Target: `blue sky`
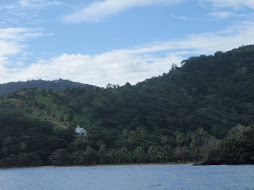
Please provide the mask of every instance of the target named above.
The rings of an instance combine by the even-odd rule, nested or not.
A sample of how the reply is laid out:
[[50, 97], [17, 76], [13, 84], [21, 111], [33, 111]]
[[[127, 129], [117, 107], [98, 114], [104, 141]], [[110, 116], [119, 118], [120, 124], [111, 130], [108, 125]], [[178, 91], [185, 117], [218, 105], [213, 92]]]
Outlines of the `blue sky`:
[[125, 0], [0, 0], [0, 84], [12, 81], [24, 81], [34, 79], [52, 80], [61, 78], [104, 87], [109, 83], [122, 85], [128, 82], [134, 84], [148, 78], [166, 73], [170, 70], [172, 63], [180, 64], [183, 59], [202, 54], [208, 55], [213, 54], [217, 51], [227, 51], [242, 45], [254, 44], [254, 0]]

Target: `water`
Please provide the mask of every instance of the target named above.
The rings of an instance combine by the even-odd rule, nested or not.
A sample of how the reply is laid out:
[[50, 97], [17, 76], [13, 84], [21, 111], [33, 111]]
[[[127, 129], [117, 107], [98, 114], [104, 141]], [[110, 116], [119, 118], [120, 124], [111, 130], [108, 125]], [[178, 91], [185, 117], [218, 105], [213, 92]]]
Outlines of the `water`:
[[96, 167], [68, 167], [46, 168], [7, 169], [0, 169], [0, 190], [193, 190], [218, 190], [239, 190], [254, 190], [254, 165], [234, 166], [203, 166], [181, 165], [142, 165], [138, 166], [118, 166]]

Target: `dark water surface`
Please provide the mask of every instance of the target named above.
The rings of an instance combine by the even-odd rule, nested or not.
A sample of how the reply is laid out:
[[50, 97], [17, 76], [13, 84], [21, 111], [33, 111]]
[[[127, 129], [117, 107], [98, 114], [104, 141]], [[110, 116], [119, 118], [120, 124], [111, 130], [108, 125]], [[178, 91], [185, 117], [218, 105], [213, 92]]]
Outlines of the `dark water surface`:
[[254, 190], [254, 165], [234, 166], [203, 166], [181, 165], [142, 165], [138, 166], [117, 166], [95, 167], [67, 167], [45, 168], [8, 169], [0, 169], [0, 190], [14, 190], [18, 189], [23, 190], [154, 190], [176, 190], [215, 190], [219, 189], [228, 190], [242, 190], [246, 189], [250, 190]]

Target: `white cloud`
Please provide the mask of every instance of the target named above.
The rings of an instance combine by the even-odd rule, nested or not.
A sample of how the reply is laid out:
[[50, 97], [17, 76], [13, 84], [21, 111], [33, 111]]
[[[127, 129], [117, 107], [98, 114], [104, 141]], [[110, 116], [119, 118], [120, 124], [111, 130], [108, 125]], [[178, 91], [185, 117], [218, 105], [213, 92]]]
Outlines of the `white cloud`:
[[24, 81], [30, 79], [46, 79], [50, 80], [58, 78], [70, 79], [76, 81], [101, 86], [111, 83], [123, 85], [128, 81], [133, 84], [153, 76], [157, 76], [169, 70], [172, 63], [178, 64], [190, 55], [209, 54], [219, 51], [226, 51], [243, 45], [254, 44], [254, 21], [238, 23], [234, 26], [215, 33], [204, 33], [187, 36], [186, 38], [177, 40], [172, 40], [164, 42], [158, 42], [150, 44], [146, 44], [135, 48], [115, 50], [95, 55], [71, 54], [65, 54], [46, 60], [40, 60], [26, 67], [16, 67], [12, 69], [8, 66], [8, 56], [16, 55], [24, 51], [23, 43], [25, 39], [35, 36], [34, 32], [24, 28], [9, 28], [0, 30], [0, 83], [20, 80]]
[[165, 42], [159, 42], [145, 45], [131, 49], [124, 49], [116, 50], [99, 54], [93, 56], [89, 55], [75, 54], [63, 54], [57, 57], [52, 58], [48, 60], [41, 60], [25, 68], [19, 69], [9, 69], [0, 64], [0, 83], [11, 81], [34, 79], [46, 79], [50, 80], [58, 78], [63, 78], [90, 84], [101, 86], [111, 83], [123, 85], [128, 81], [133, 84], [153, 76], [157, 76], [169, 70], [172, 63], [178, 64], [189, 55], [198, 54], [210, 54], [216, 51], [227, 51], [242, 45], [254, 44], [254, 22], [242, 22], [233, 27], [227, 29], [216, 33], [205, 33], [188, 36], [184, 39]]
[[254, 9], [254, 1], [252, 0], [202, 0], [205, 1], [210, 2], [214, 5], [213, 6], [220, 8], [228, 7], [236, 9], [247, 8]]
[[1, 29], [0, 27], [0, 40], [9, 40], [20, 41], [24, 40], [28, 38], [40, 36], [42, 34], [39, 30], [23, 28], [7, 28]]
[[177, 16], [173, 14], [170, 15], [170, 16], [175, 19], [186, 20], [188, 20], [191, 19], [185, 16]]
[[4, 29], [0, 29], [0, 65], [5, 65], [10, 62], [8, 60], [8, 59], [11, 55], [12, 56], [16, 55], [20, 53], [24, 50], [26, 46], [23, 42], [28, 39], [31, 38], [41, 35], [40, 31], [23, 28], [6, 28]]
[[[68, 5], [59, 1], [53, 0], [15, 0], [10, 1], [0, 1], [0, 11], [1, 13], [0, 24], [2, 27], [21, 26], [23, 27], [29, 25], [40, 25], [39, 28], [46, 20], [42, 17], [41, 16], [42, 10], [47, 10], [56, 6], [62, 5], [63, 7]], [[51, 20], [53, 19], [55, 18], [51, 18]]]
[[26, 8], [44, 8], [50, 6], [59, 5], [63, 4], [59, 1], [55, 1], [43, 0], [19, 0], [19, 5]]
[[[41, 60], [36, 63], [31, 65], [28, 67], [21, 70], [8, 70], [0, 71], [0, 82], [6, 82], [10, 80], [10, 78], [17, 80], [37, 79], [50, 79], [63, 78], [101, 86], [106, 86], [107, 83], [124, 84], [128, 81], [132, 83], [136, 83], [152, 76], [156, 76], [168, 71], [171, 64], [176, 62], [179, 63], [182, 59], [180, 56], [170, 55], [162, 58], [158, 58], [151, 56], [144, 57], [143, 55], [138, 55], [132, 54], [128, 51], [120, 50], [109, 52], [93, 56], [78, 54], [64, 54], [58, 57], [55, 57], [49, 60]], [[7, 78], [2, 77], [2, 73], [10, 73]]]
[[233, 17], [238, 17], [247, 16], [243, 14], [237, 14], [233, 12], [220, 11], [218, 12], [213, 12], [209, 14], [211, 16], [218, 19], [227, 19]]
[[169, 4], [180, 2], [182, 0], [105, 0], [103, 1], [97, 1], [89, 5], [83, 9], [77, 12], [70, 15], [68, 15], [63, 18], [65, 22], [76, 23], [82, 22], [85, 21], [97, 21], [103, 18], [111, 15], [116, 14], [127, 9], [135, 7], [139, 7], [166, 3]]
[[18, 1], [14, 3], [15, 2], [10, 2], [6, 3], [4, 2], [0, 2], [0, 10], [4, 10], [4, 9], [8, 10], [17, 9], [39, 9], [46, 8], [52, 6], [56, 6], [65, 4], [61, 2], [56, 0], [18, 0]]

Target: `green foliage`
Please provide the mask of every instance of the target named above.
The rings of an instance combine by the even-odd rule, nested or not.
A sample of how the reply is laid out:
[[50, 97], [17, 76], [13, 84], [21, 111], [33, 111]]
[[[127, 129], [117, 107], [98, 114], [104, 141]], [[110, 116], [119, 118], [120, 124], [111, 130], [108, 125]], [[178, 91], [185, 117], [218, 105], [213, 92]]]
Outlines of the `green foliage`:
[[[10, 94], [18, 91], [22, 89], [28, 89], [35, 88], [42, 89], [46, 89], [63, 90], [67, 88], [84, 87], [88, 86], [88, 85], [76, 82], [72, 82], [68, 80], [59, 79], [57, 80], [52, 81], [38, 80], [32, 80], [24, 82], [13, 82], [2, 84], [0, 84], [0, 96]], [[46, 94], [44, 92], [46, 91], [42, 91], [42, 93], [45, 97]]]
[[43, 164], [48, 164], [48, 159], [51, 153], [55, 150], [61, 147], [67, 147], [70, 142], [68, 143], [69, 138], [65, 138], [65, 136], [59, 137], [59, 131], [53, 128], [53, 126], [51, 123], [43, 121], [36, 119], [29, 118], [21, 113], [13, 111], [7, 111], [1, 112], [0, 119], [0, 166], [4, 167], [11, 166], [35, 166]]
[[[210, 151], [207, 158], [204, 162], [204, 164], [254, 164], [254, 126], [249, 127], [245, 127], [241, 126], [241, 128], [239, 132], [234, 134], [230, 133], [229, 134], [225, 139], [221, 140], [217, 146]], [[239, 127], [238, 125], [237, 128]]]

